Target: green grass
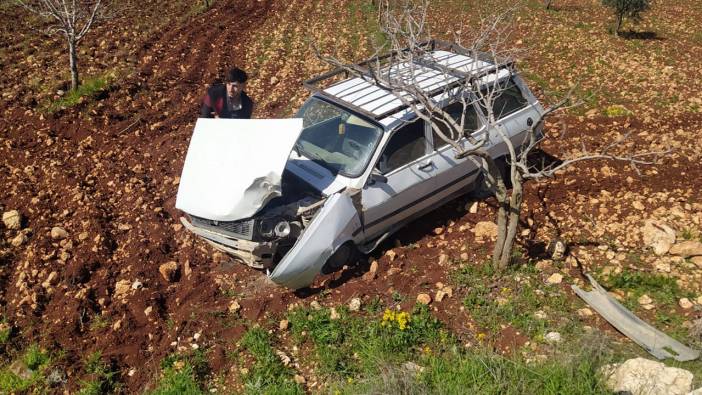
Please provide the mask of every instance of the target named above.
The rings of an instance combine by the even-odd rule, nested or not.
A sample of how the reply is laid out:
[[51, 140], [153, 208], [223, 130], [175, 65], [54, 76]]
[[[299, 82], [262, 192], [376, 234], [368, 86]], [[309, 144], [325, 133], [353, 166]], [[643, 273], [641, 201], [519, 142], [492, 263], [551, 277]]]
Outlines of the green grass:
[[250, 365], [245, 365], [249, 368], [249, 372], [243, 376], [246, 393], [255, 394], [300, 394], [304, 393], [303, 389], [293, 381], [293, 371], [286, 367], [275, 352], [272, 346], [272, 341], [267, 331], [259, 327], [255, 327], [248, 330], [241, 339], [240, 344], [253, 358], [256, 361]]
[[84, 363], [85, 371], [91, 379], [81, 381], [81, 385], [78, 394], [81, 395], [97, 395], [115, 392], [117, 385], [117, 371], [113, 370], [109, 363], [103, 361], [101, 352], [97, 351], [88, 355]]
[[206, 362], [202, 353], [197, 353], [192, 359], [187, 357], [172, 355], [166, 358], [162, 362], [162, 376], [154, 390], [147, 393], [151, 395], [174, 395], [185, 394], [192, 395], [205, 393], [202, 389], [198, 381], [206, 370]]
[[641, 296], [645, 294], [649, 295], [657, 305], [673, 305], [677, 303], [678, 298], [685, 296], [674, 278], [650, 273], [624, 270], [620, 273], [611, 275], [603, 282], [609, 288], [616, 289], [620, 289], [630, 294], [623, 303], [629, 307], [634, 307], [637, 305], [636, 300]]
[[377, 318], [350, 314], [345, 308], [338, 309], [339, 318], [331, 319], [330, 309], [295, 309], [288, 314], [293, 340], [300, 345], [307, 344], [313, 348], [317, 364], [317, 372], [333, 379], [373, 376], [379, 374], [379, 363], [399, 363], [422, 353], [427, 349], [441, 349], [455, 343], [450, 335], [441, 328], [440, 322], [431, 315], [427, 307], [419, 305], [410, 312], [404, 312], [393, 309], [387, 309]]
[[5, 320], [0, 320], [0, 347], [4, 346], [9, 340], [11, 336], [12, 328]]
[[[543, 284], [536, 269], [529, 265], [518, 265], [512, 266], [502, 273], [496, 273], [489, 263], [477, 265], [468, 265], [453, 274], [454, 281], [468, 289], [463, 304], [482, 332], [478, 334], [478, 339], [498, 336], [502, 327], [508, 325], [516, 329], [522, 334], [534, 340], [540, 340], [547, 331], [556, 330], [568, 333], [573, 333], [579, 331], [577, 322], [570, 318], [571, 314], [563, 314], [563, 312], [571, 312], [575, 309], [559, 287], [547, 286]], [[534, 315], [538, 311], [543, 311], [548, 318], [542, 320]]]
[[27, 367], [28, 377], [21, 377], [11, 371], [9, 366], [0, 370], [0, 393], [22, 393], [34, 389], [35, 392], [42, 393], [45, 383], [45, 374], [47, 369], [51, 364], [51, 356], [47, 351], [43, 350], [36, 344], [32, 344], [27, 349], [20, 359], [15, 363], [19, 363], [21, 367]]
[[109, 89], [115, 77], [113, 73], [104, 74], [106, 75], [85, 79], [77, 89], [69, 91], [62, 97], [45, 105], [45, 111], [51, 113], [67, 108], [73, 107], [83, 101], [95, 99], [100, 93]]
[[401, 365], [387, 365], [382, 368], [380, 374], [365, 379], [341, 382], [332, 385], [336, 393], [342, 394], [373, 393], [436, 394], [608, 394], [601, 381], [597, 372], [602, 365], [611, 361], [611, 355], [594, 340], [588, 339], [569, 352], [556, 355], [542, 362], [530, 362], [522, 358], [514, 357], [509, 358], [500, 356], [484, 349], [468, 351], [453, 350], [437, 355], [431, 355], [412, 360], [421, 367], [419, 371], [411, 371]]

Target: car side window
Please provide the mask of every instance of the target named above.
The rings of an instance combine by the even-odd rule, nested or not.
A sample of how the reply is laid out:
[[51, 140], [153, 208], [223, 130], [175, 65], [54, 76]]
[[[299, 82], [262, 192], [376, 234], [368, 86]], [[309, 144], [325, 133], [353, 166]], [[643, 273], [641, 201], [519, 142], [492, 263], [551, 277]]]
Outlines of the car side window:
[[[479, 121], [477, 113], [473, 105], [469, 103], [465, 107], [464, 131], [469, 134], [478, 129], [479, 125]], [[448, 113], [460, 125], [462, 114], [464, 110], [464, 105], [460, 102], [456, 102], [444, 108], [444, 111]], [[433, 141], [434, 149], [439, 149], [449, 144], [439, 136], [432, 127]], [[437, 122], [436, 127], [437, 125], [444, 135], [450, 136], [449, 130], [448, 126], [441, 122]]]
[[427, 142], [425, 135], [424, 124], [424, 120], [418, 120], [400, 128], [394, 132], [385, 148], [378, 164], [378, 168], [381, 173], [385, 174], [414, 161], [420, 158], [426, 154]]
[[493, 113], [496, 119], [499, 119], [511, 114], [525, 107], [528, 103], [527, 99], [522, 94], [518, 86], [511, 79], [505, 83], [500, 83], [500, 90], [499, 95], [493, 101]]

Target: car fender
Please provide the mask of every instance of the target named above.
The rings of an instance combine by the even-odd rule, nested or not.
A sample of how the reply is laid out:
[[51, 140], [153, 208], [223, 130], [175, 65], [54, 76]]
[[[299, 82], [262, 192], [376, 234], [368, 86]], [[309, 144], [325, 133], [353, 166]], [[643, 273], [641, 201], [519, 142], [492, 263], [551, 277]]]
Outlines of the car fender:
[[293, 289], [299, 289], [310, 285], [329, 257], [343, 244], [352, 240], [361, 229], [361, 224], [357, 208], [348, 189], [331, 195], [290, 250], [269, 275], [270, 279], [277, 284]]

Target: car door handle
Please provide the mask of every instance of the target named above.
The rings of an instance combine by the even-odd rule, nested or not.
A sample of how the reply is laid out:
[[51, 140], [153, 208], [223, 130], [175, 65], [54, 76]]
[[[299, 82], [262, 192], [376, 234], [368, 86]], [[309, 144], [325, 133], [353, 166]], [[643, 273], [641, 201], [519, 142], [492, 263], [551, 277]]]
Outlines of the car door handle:
[[434, 164], [433, 165], [433, 161], [430, 161], [426, 162], [417, 166], [417, 169], [422, 171], [426, 171], [432, 168]]

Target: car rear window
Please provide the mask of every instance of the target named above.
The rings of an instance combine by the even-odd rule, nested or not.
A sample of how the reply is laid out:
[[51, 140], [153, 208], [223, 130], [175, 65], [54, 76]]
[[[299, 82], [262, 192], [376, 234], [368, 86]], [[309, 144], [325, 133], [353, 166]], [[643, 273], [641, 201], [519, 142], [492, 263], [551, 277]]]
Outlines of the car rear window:
[[[503, 118], [525, 107], [529, 103], [522, 94], [518, 86], [511, 79], [504, 83], [499, 83], [500, 94], [493, 100], [493, 113], [496, 119]], [[487, 117], [487, 112], [483, 107], [483, 112]], [[485, 90], [483, 94], [488, 93]]]
[[[464, 130], [469, 134], [478, 129], [480, 122], [476, 110], [472, 104], [467, 104], [465, 107], [465, 111]], [[457, 102], [448, 106], [444, 109], [456, 122], [460, 124], [464, 107], [463, 103]], [[449, 144], [444, 140], [432, 129], [434, 149], [439, 149]], [[441, 122], [437, 122], [436, 124], [445, 136], [450, 137], [450, 134], [446, 125]]]

